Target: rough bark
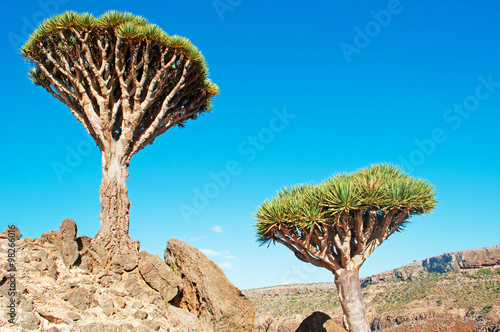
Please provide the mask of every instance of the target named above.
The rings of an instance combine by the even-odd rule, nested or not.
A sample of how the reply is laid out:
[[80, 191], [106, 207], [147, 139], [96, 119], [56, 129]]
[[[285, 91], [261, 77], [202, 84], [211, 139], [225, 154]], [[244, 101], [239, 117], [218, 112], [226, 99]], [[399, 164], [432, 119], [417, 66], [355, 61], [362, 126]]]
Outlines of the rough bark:
[[340, 302], [344, 313], [344, 323], [347, 330], [351, 332], [369, 332], [370, 330], [366, 317], [366, 313], [364, 304], [358, 272], [358, 270], [344, 270], [336, 276], [335, 280], [339, 295]]
[[126, 164], [117, 152], [113, 154], [103, 154], [103, 166], [102, 181], [100, 190], [101, 208], [100, 219], [101, 223], [99, 232], [92, 241], [92, 248], [97, 255], [96, 260], [103, 266], [110, 262], [113, 257], [119, 257], [117, 254], [135, 250], [135, 245], [129, 235], [129, 216], [130, 202], [126, 185], [126, 180], [128, 177], [128, 170]]

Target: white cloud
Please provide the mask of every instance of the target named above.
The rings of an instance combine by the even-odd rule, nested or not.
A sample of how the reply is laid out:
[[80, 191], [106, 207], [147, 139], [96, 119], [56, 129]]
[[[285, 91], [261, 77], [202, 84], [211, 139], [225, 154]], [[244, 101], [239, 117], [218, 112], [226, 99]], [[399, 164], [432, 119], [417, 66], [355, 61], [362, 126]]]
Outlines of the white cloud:
[[219, 226], [215, 226], [212, 228], [212, 232], [213, 231], [217, 233], [222, 233], [222, 228]]
[[226, 259], [235, 259], [238, 258], [234, 255], [232, 255], [229, 251], [225, 251], [221, 252], [223, 253]]
[[225, 268], [228, 269], [233, 269], [233, 265], [232, 267], [231, 263], [227, 262], [221, 262], [223, 263], [219, 263], [218, 266], [223, 269]]
[[220, 253], [212, 250], [210, 249], [200, 249], [201, 252], [207, 256], [216, 256], [220, 255]]

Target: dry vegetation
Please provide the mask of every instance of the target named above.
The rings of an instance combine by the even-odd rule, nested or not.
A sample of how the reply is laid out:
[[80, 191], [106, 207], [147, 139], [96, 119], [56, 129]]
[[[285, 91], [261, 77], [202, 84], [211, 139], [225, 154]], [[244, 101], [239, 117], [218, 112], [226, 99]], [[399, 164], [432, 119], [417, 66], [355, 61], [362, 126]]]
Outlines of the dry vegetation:
[[[496, 325], [491, 323], [500, 321], [500, 265], [486, 268], [455, 271], [443, 273], [429, 273], [422, 270], [414, 280], [382, 282], [362, 288], [370, 322], [381, 321], [394, 321], [393, 325], [399, 325], [403, 328], [405, 322], [416, 321], [431, 316], [421, 316], [430, 312], [451, 317], [461, 318], [471, 326], [475, 325], [474, 331], [500, 331], [500, 327], [490, 327]], [[272, 318], [274, 322], [267, 331], [282, 331], [290, 329], [288, 322], [298, 322], [315, 311], [322, 311], [336, 318], [340, 318], [342, 314], [334, 284], [329, 289], [308, 293], [299, 291], [304, 285], [291, 286], [290, 291], [272, 295], [255, 295], [250, 292], [248, 296], [257, 309], [257, 323], [263, 322], [267, 319]], [[411, 329], [399, 329], [397, 331], [411, 331]], [[376, 323], [372, 328], [376, 330]]]

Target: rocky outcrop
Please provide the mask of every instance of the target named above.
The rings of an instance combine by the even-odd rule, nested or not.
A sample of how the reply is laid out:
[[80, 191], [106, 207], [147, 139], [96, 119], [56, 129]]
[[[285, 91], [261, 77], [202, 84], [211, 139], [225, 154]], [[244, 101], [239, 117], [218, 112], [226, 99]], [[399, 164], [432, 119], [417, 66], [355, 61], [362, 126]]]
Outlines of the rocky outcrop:
[[63, 261], [68, 268], [74, 266], [77, 261], [80, 257], [80, 255], [77, 240], [76, 242], [77, 234], [77, 226], [75, 222], [70, 218], [66, 218], [62, 223], [60, 227], [60, 231], [61, 247], [59, 248]]
[[173, 272], [171, 268], [165, 264], [163, 260], [159, 256], [150, 254], [146, 252], [141, 252], [139, 255], [139, 261], [138, 270], [142, 277], [149, 286], [160, 293], [164, 300], [168, 302], [174, 298], [178, 294], [179, 290], [178, 288], [181, 283], [181, 278]]
[[6, 228], [5, 232], [1, 233], [0, 234], [0, 239], [7, 239], [12, 237], [13, 238], [16, 240], [19, 240], [22, 236], [22, 235], [20, 231], [15, 225], [11, 225]]
[[167, 248], [165, 252], [165, 261], [182, 279], [179, 294], [170, 302], [175, 305], [184, 308], [197, 315], [204, 325], [205, 331], [209, 332], [214, 331], [253, 331], [255, 316], [255, 310], [252, 304], [241, 292], [228, 281], [221, 269], [200, 251], [177, 239], [172, 239], [167, 242]]
[[273, 297], [289, 295], [310, 294], [327, 291], [337, 291], [335, 284], [331, 283], [320, 283], [316, 284], [309, 284], [277, 286], [273, 287], [257, 289], [245, 290], [242, 292], [247, 296], [269, 296]]
[[[64, 219], [59, 231], [55, 230], [43, 233], [41, 237], [34, 239], [21, 239], [21, 232], [12, 226], [4, 233], [0, 233], [0, 260], [7, 263], [0, 265], [0, 306], [5, 309], [12, 302], [15, 324], [8, 322], [10, 312], [3, 310], [0, 314], [0, 331], [112, 331], [169, 331], [173, 332], [238, 331], [250, 331], [253, 324], [253, 318], [244, 312], [253, 312], [241, 303], [253, 309], [250, 303], [235, 301], [234, 294], [240, 292], [225, 279], [217, 284], [204, 280], [212, 278], [213, 268], [207, 272], [210, 277], [203, 274], [191, 279], [206, 288], [215, 287], [211, 290], [198, 290], [198, 285], [181, 278], [180, 266], [175, 264], [176, 272], [158, 256], [145, 252], [124, 254], [116, 258], [106, 267], [97, 267], [90, 251], [91, 238], [77, 235], [77, 226], [72, 219]], [[202, 321], [198, 315], [174, 306], [169, 302], [178, 295], [182, 283], [189, 284], [191, 294], [204, 294], [195, 307], [204, 312]], [[175, 260], [178, 264], [182, 261], [189, 265], [185, 272], [192, 270], [192, 265], [201, 264], [203, 270], [207, 262], [201, 262], [196, 255], [188, 254]], [[15, 243], [14, 271], [10, 266], [7, 259], [11, 242]], [[238, 327], [236, 321], [241, 317], [252, 318], [242, 324], [251, 328]], [[208, 328], [208, 322], [220, 321], [222, 325]], [[12, 286], [16, 290], [12, 296]], [[229, 309], [234, 304], [234, 312]], [[195, 258], [194, 263], [188, 260]]]
[[496, 245], [498, 246], [493, 246], [471, 250], [461, 251], [453, 253], [457, 262], [459, 267], [463, 269], [477, 268], [487, 266], [500, 265], [500, 245]]
[[303, 321], [299, 326], [295, 332], [346, 332], [348, 331], [333, 321], [330, 316], [322, 312], [314, 312]]
[[384, 281], [401, 281], [412, 280], [417, 277], [420, 272], [424, 270], [428, 272], [441, 273], [498, 265], [500, 265], [500, 245], [481, 248], [447, 253], [429, 258], [422, 261], [412, 263], [405, 266], [365, 278], [361, 281], [362, 287]]
[[[460, 251], [439, 255], [398, 268], [367, 277], [361, 280], [362, 287], [369, 285], [377, 284], [381, 282], [402, 281], [411, 281], [418, 277], [419, 273], [423, 271], [438, 273], [444, 273], [450, 271], [455, 271], [492, 266], [496, 265], [500, 265], [500, 245], [496, 245], [477, 249]], [[244, 293], [248, 296], [282, 296], [290, 294], [296, 294], [313, 293], [327, 291], [336, 291], [336, 286], [332, 283], [325, 283], [323, 284], [295, 285], [285, 285], [259, 289], [245, 290]]]
[[80, 259], [80, 249], [77, 240], [77, 225], [72, 219], [66, 218], [62, 223], [60, 227], [60, 231], [56, 231], [54, 230], [43, 233], [41, 238], [36, 239], [36, 243], [40, 244], [47, 243], [54, 245], [66, 268], [72, 268]]

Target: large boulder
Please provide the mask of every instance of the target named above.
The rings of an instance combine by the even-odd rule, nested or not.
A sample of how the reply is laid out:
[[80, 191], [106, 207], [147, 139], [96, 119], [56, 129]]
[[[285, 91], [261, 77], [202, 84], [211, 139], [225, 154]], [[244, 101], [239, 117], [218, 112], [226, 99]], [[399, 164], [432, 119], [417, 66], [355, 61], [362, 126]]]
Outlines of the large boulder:
[[181, 278], [173, 272], [171, 268], [165, 264], [165, 263], [159, 256], [151, 254], [145, 251], [144, 251], [139, 254], [139, 261], [138, 270], [145, 282], [152, 288], [160, 293], [164, 301], [168, 302], [176, 296], [178, 292], [178, 287], [181, 283]]
[[322, 312], [315, 312], [307, 317], [300, 325], [295, 332], [348, 332], [344, 328], [340, 326], [333, 321], [330, 316]]
[[462, 269], [479, 268], [486, 266], [496, 265], [500, 264], [500, 245], [495, 245], [497, 246], [492, 246], [470, 250], [464, 251], [460, 251], [455, 254], [458, 264]]
[[22, 235], [19, 229], [14, 225], [8, 225], [4, 233], [0, 233], [0, 239], [7, 239], [14, 238], [16, 241], [21, 239]]
[[200, 251], [177, 239], [172, 239], [167, 242], [167, 247], [165, 251], [165, 261], [176, 273], [182, 277], [182, 282], [179, 293], [171, 302], [174, 305], [188, 310], [198, 316], [204, 326], [204, 330], [208, 332], [215, 331], [253, 331], [255, 316], [255, 309], [250, 301], [243, 295], [241, 291], [229, 282], [220, 268]]
[[97, 304], [97, 302], [92, 294], [87, 289], [82, 287], [78, 287], [78, 288], [72, 291], [68, 294], [68, 302], [72, 304], [73, 306], [82, 311], [83, 311]]
[[437, 256], [426, 259], [422, 262], [423, 267], [429, 272], [443, 273], [448, 272], [454, 270], [459, 270], [459, 265], [456, 258], [453, 254], [448, 253], [441, 255]]
[[66, 268], [70, 268], [78, 264], [80, 260], [79, 243], [77, 240], [77, 227], [76, 222], [69, 218], [65, 218], [62, 222], [60, 226], [60, 231], [56, 231], [54, 230], [43, 233], [41, 237], [43, 241], [41, 242], [48, 242], [52, 244], [56, 247], [63, 262]]
[[62, 242], [60, 249], [64, 264], [68, 267], [72, 267], [76, 263], [80, 256], [78, 244], [76, 240], [77, 236], [77, 227], [76, 222], [69, 218], [65, 218], [60, 226], [60, 235]]

